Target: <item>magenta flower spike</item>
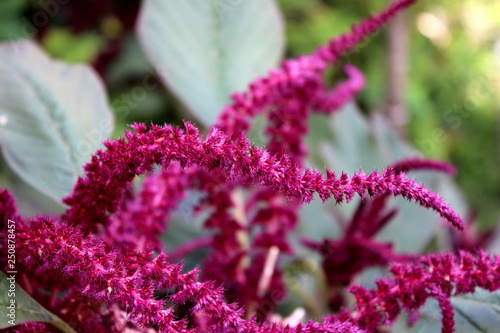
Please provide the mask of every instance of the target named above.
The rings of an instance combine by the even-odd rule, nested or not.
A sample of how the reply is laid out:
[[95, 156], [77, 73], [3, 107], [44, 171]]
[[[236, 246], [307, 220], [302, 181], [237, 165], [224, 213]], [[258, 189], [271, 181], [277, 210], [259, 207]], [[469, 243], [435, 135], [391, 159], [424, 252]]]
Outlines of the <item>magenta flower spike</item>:
[[348, 289], [355, 295], [357, 302], [355, 314], [353, 318], [356, 323], [371, 332], [375, 330], [381, 324], [390, 325], [403, 309], [410, 311], [420, 309], [428, 298], [436, 298], [442, 311], [443, 333], [450, 333], [454, 332], [453, 310], [450, 301], [450, 297], [473, 292], [478, 287], [491, 291], [499, 290], [500, 286], [500, 258], [496, 255], [490, 255], [480, 251], [475, 256], [464, 252], [458, 257], [448, 254], [435, 254], [422, 257], [419, 262], [393, 265], [390, 270], [394, 277], [393, 279], [388, 278], [377, 281], [377, 290], [371, 290], [358, 286], [353, 286]]
[[[266, 186], [291, 198], [301, 198], [306, 203], [311, 201], [314, 193], [318, 193], [323, 201], [332, 197], [338, 202], [350, 202], [356, 193], [362, 197], [387, 195], [402, 196], [409, 200], [413, 200], [423, 206], [434, 210], [459, 229], [463, 229], [463, 223], [459, 216], [436, 194], [401, 173], [395, 173], [391, 168], [380, 173], [375, 171], [367, 175], [361, 171], [357, 172], [351, 177], [344, 173], [339, 177], [328, 169], [324, 178], [318, 171], [308, 169], [301, 171], [299, 167], [289, 163], [287, 158], [277, 159], [264, 150], [252, 147], [244, 137], [240, 137], [236, 142], [216, 129], [203, 143], [197, 131], [190, 123], [185, 123], [186, 131], [166, 125], [165, 127], [152, 126], [151, 131], [146, 131], [145, 125], [137, 124], [133, 126], [136, 132], [126, 132], [127, 140], [121, 139], [106, 142], [107, 150], [98, 152], [85, 167], [86, 175], [78, 180], [73, 193], [63, 201], [70, 207], [63, 218], [73, 224], [79, 223], [84, 227], [93, 231], [98, 223], [108, 224], [108, 214], [115, 213], [127, 188], [134, 177], [152, 169], [156, 163], [166, 167], [173, 161], [179, 162], [182, 167], [195, 165], [209, 172], [218, 174], [230, 181], [238, 180], [244, 183]], [[94, 207], [90, 212], [86, 207]]]
[[292, 97], [306, 103], [309, 107], [316, 106], [320, 112], [324, 109], [339, 107], [342, 102], [354, 94], [363, 87], [364, 81], [358, 71], [353, 66], [347, 66], [346, 71], [350, 78], [348, 81], [329, 94], [325, 90], [322, 75], [329, 64], [335, 64], [339, 57], [352, 50], [367, 37], [377, 31], [400, 11], [412, 5], [417, 0], [400, 0], [392, 3], [380, 13], [371, 17], [352, 27], [352, 32], [344, 34], [329, 41], [327, 45], [319, 47], [314, 53], [296, 59], [284, 61], [280, 68], [272, 71], [265, 77], [257, 79], [251, 83], [248, 91], [241, 93], [232, 94], [233, 103], [226, 107], [223, 111], [216, 126], [226, 133], [233, 135], [238, 135], [247, 131], [249, 127], [249, 121], [266, 107], [276, 105], [285, 100]]

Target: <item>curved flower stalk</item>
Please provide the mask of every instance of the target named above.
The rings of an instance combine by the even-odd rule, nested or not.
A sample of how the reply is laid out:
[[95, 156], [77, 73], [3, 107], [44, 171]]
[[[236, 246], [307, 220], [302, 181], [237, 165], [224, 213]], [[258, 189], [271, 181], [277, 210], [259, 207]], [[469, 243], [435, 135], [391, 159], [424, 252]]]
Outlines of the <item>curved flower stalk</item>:
[[[300, 96], [301, 100], [309, 101], [308, 106], [320, 106], [319, 109], [326, 107], [330, 108], [339, 103], [332, 103], [332, 98], [325, 99], [325, 87], [323, 83], [323, 74], [329, 64], [334, 64], [340, 56], [352, 50], [367, 37], [377, 31], [400, 11], [412, 5], [417, 0], [400, 0], [390, 4], [385, 10], [353, 26], [352, 33], [347, 33], [333, 39], [326, 45], [319, 48], [313, 53], [296, 59], [284, 61], [280, 68], [271, 71], [267, 77], [260, 78], [251, 83], [248, 91], [241, 93], [236, 93], [232, 95], [233, 102], [223, 110], [216, 127], [228, 134], [239, 136], [250, 128], [250, 120], [257, 114], [261, 112], [267, 107], [277, 105], [291, 96]], [[352, 77], [355, 73], [352, 68], [347, 70]], [[342, 89], [342, 91], [348, 91], [351, 89]]]
[[410, 171], [423, 170], [430, 170], [439, 171], [451, 175], [456, 175], [456, 170], [453, 166], [448, 163], [438, 160], [427, 159], [421, 158], [407, 158], [392, 164], [393, 165], [388, 166], [393, 169], [399, 173], [405, 173]]
[[[397, 213], [397, 209], [389, 209], [387, 205], [389, 200], [389, 195], [366, 199], [360, 202], [355, 212], [346, 227], [342, 238], [333, 240], [326, 238], [321, 242], [316, 242], [306, 239], [301, 240], [304, 245], [320, 253], [323, 259], [322, 267], [329, 290], [329, 309], [337, 313], [345, 303], [343, 288], [351, 284], [354, 278], [364, 269], [373, 266], [386, 266], [391, 263], [399, 263], [410, 262], [416, 259], [418, 255], [400, 254], [393, 251], [392, 244], [378, 241], [373, 239]], [[396, 174], [416, 170], [435, 170], [451, 174], [456, 170], [450, 165], [441, 161], [418, 158], [404, 159], [389, 166]]]
[[344, 70], [348, 78], [344, 81], [337, 84], [334, 88], [329, 91], [327, 90], [326, 86], [322, 87], [312, 100], [311, 107], [314, 112], [329, 114], [339, 109], [347, 102], [353, 99], [365, 86], [365, 79], [362, 73], [353, 65], [345, 65]]
[[[190, 123], [185, 123], [186, 131], [166, 125], [162, 127], [154, 126], [148, 132], [143, 124], [132, 125], [136, 132], [126, 132], [127, 140], [121, 139], [106, 142], [107, 151], [99, 150], [85, 167], [85, 176], [78, 179], [73, 193], [63, 201], [70, 206], [63, 218], [74, 224], [79, 224], [91, 230], [95, 229], [98, 223], [109, 224], [108, 215], [116, 212], [124, 194], [134, 177], [152, 169], [155, 164], [161, 164], [165, 169], [173, 161], [179, 162], [182, 167], [195, 165], [212, 173], [216, 173], [228, 180], [238, 180], [243, 183], [266, 186], [291, 198], [302, 198], [304, 202], [311, 202], [314, 193], [318, 193], [322, 201], [334, 197], [337, 203], [350, 201], [356, 193], [362, 197], [387, 195], [402, 196], [410, 200], [414, 200], [424, 207], [433, 209], [459, 229], [463, 229], [463, 223], [460, 218], [439, 196], [402, 174], [396, 174], [391, 168], [380, 173], [375, 171], [368, 175], [361, 171], [357, 172], [351, 177], [344, 173], [338, 178], [334, 172], [327, 170], [325, 178], [317, 171], [307, 169], [303, 172], [285, 158], [279, 159], [270, 155], [264, 150], [251, 146], [246, 138], [241, 137], [236, 141], [215, 130], [203, 143], [197, 130]], [[94, 207], [89, 212], [88, 207]]]
[[380, 325], [391, 325], [403, 309], [409, 311], [416, 310], [422, 307], [428, 298], [436, 298], [442, 311], [443, 333], [454, 333], [453, 309], [450, 302], [450, 297], [474, 292], [477, 287], [492, 291], [500, 290], [500, 257], [496, 255], [489, 255], [479, 250], [476, 256], [463, 252], [458, 257], [448, 254], [429, 255], [422, 258], [417, 263], [399, 264], [393, 265], [390, 270], [394, 277], [377, 280], [377, 290], [369, 290], [360, 286], [353, 286], [348, 289], [355, 295], [357, 302], [355, 311], [352, 315], [345, 313], [339, 317], [350, 317], [356, 323], [370, 332], [375, 332]]
[[[17, 248], [18, 260], [17, 264], [23, 267], [16, 282], [41, 305], [61, 318], [68, 323], [85, 331], [118, 333], [124, 331], [118, 327], [136, 328], [129, 322], [121, 320], [121, 324], [115, 320], [111, 310], [103, 311], [101, 303], [94, 299], [85, 297], [81, 294], [87, 285], [87, 280], [78, 279], [75, 275], [68, 274], [63, 270], [59, 269], [53, 262], [45, 260], [44, 252], [40, 252], [37, 258], [27, 258], [26, 250], [35, 248], [41, 244], [58, 248], [58, 238], [52, 237], [57, 230], [47, 234], [41, 234], [39, 239], [35, 238], [31, 232], [31, 227], [36, 226], [36, 222], [31, 223], [18, 214], [14, 199], [7, 190], [0, 190], [0, 206], [2, 215], [0, 221], [0, 238], [6, 238], [2, 232], [7, 230], [6, 225], [8, 219], [16, 221]], [[29, 322], [20, 326], [10, 328], [8, 332], [60, 332], [49, 324]], [[60, 234], [61, 238], [71, 234], [74, 228], [65, 226], [68, 232]], [[0, 249], [3, 250], [4, 242], [0, 242]], [[133, 256], [129, 256], [130, 264]], [[34, 262], [26, 263], [30, 260]]]
[[[386, 225], [397, 212], [396, 210], [391, 210], [385, 213], [387, 202], [390, 196], [382, 196], [361, 202], [346, 230], [346, 235], [352, 235], [355, 233], [360, 233], [367, 237], [372, 237]], [[456, 171], [452, 165], [441, 161], [421, 158], [407, 158], [394, 163], [388, 167], [398, 174], [419, 170], [432, 170], [454, 175]]]

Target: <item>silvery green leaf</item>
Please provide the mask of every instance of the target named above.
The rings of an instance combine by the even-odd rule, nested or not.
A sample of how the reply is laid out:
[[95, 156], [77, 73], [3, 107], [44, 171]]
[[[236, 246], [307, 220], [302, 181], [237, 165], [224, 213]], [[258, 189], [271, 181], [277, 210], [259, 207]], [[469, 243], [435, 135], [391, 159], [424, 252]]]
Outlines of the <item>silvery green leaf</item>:
[[82, 166], [89, 161], [91, 156], [111, 134], [113, 127], [113, 117], [102, 82], [91, 68], [85, 65], [69, 65], [50, 58], [32, 41], [25, 40], [16, 42], [7, 42], [0, 44], [0, 143], [5, 160], [11, 169], [31, 186], [58, 202], [65, 196], [70, 193], [77, 178], [83, 171]]
[[[311, 120], [313, 131], [308, 139], [309, 147], [311, 147], [311, 161], [320, 171], [327, 167], [339, 174], [344, 171], [351, 175], [358, 170], [363, 170], [368, 173], [375, 169], [381, 170], [394, 162], [406, 158], [421, 156], [418, 151], [402, 138], [390, 127], [385, 118], [376, 113], [370, 120], [363, 115], [352, 102], [345, 106], [343, 110], [333, 115], [328, 119], [320, 115], [314, 115]], [[401, 252], [421, 252], [438, 231], [440, 223], [439, 215], [414, 203], [399, 197], [391, 199], [389, 205], [398, 209], [398, 213], [395, 217], [377, 236], [379, 240], [393, 243], [396, 251]], [[415, 178], [419, 182], [439, 193], [460, 215], [464, 216], [466, 212], [466, 204], [458, 189], [454, 187], [449, 176], [440, 174], [434, 171], [430, 172], [409, 172], [408, 177]], [[357, 201], [334, 208], [348, 220], [352, 215], [357, 205]]]
[[165, 84], [169, 87], [203, 125], [208, 126], [212, 124], [221, 110], [229, 101], [230, 94], [236, 91], [244, 90], [252, 79], [265, 74], [271, 68], [276, 66], [282, 55], [284, 44], [283, 20], [277, 6], [273, 0], [145, 0], [140, 11], [137, 28], [138, 34], [144, 50]]
[[7, 276], [0, 270], [0, 290], [2, 291], [0, 297], [0, 329], [9, 327], [31, 321], [36, 322], [43, 322], [50, 323], [65, 333], [77, 333], [70, 326], [58, 317], [44, 308], [34, 299], [15, 283], [15, 275], [8, 274]]

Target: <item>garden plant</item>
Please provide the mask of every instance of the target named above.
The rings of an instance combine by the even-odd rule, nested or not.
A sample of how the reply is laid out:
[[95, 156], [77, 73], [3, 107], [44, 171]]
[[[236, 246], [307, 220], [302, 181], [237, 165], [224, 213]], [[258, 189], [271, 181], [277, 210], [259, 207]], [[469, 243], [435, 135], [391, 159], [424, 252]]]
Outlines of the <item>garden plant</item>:
[[[368, 120], [355, 106], [354, 99], [370, 81], [343, 57], [354, 52], [363, 52], [363, 45], [397, 15], [417, 0], [398, 0], [308, 54], [279, 63], [283, 47], [280, 9], [270, 0], [194, 1], [144, 0], [136, 26], [141, 48], [157, 72], [144, 77], [129, 99], [160, 88], [155, 75], [185, 106], [192, 117], [181, 125], [134, 123], [120, 138], [111, 139], [115, 117], [126, 117], [126, 106], [111, 111], [104, 86], [97, 74], [88, 65], [70, 65], [50, 57], [32, 40], [11, 40], [0, 43], [0, 142], [4, 162], [17, 180], [0, 190], [1, 280], [0, 332], [359, 332], [498, 332], [500, 325], [500, 257], [487, 245], [495, 243], [493, 232], [478, 234], [456, 196], [452, 178], [456, 170], [448, 163], [424, 157], [399, 136], [380, 115]], [[36, 214], [23, 213], [24, 209], [38, 205], [42, 199], [18, 195], [28, 188], [59, 204]]]

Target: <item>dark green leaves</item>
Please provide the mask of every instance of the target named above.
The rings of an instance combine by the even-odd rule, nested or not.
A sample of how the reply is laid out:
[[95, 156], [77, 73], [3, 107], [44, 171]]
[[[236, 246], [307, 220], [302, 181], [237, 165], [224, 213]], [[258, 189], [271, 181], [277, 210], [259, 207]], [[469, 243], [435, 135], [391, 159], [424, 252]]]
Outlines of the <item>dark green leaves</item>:
[[[17, 325], [30, 321], [50, 323], [65, 333], [76, 333], [70, 326], [55, 315], [51, 313], [44, 308], [32, 298], [22, 289], [16, 284], [11, 284], [11, 280], [6, 279], [11, 276], [7, 276], [2, 272], [0, 270], [0, 289], [2, 292], [0, 296], [0, 329], [10, 327], [14, 323]], [[8, 308], [11, 304], [15, 304], [15, 311]], [[14, 283], [15, 279], [12, 280]]]

